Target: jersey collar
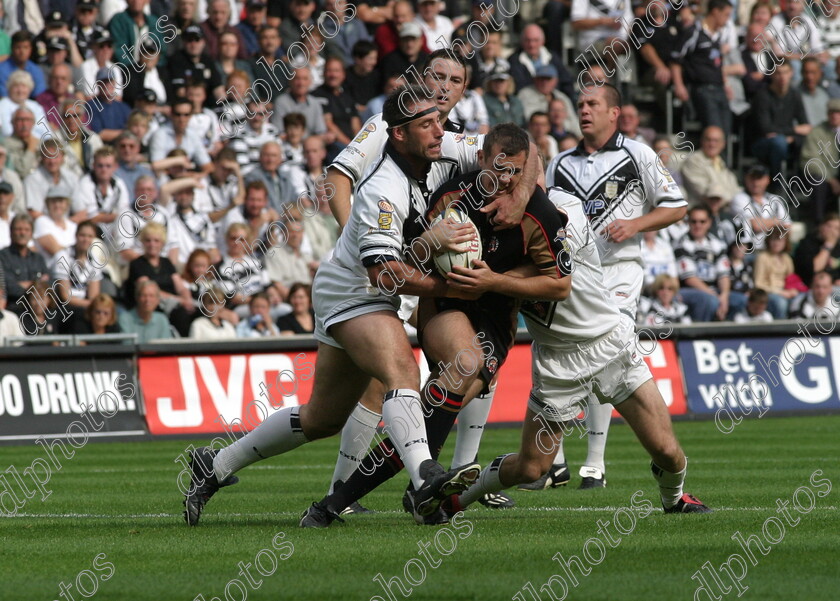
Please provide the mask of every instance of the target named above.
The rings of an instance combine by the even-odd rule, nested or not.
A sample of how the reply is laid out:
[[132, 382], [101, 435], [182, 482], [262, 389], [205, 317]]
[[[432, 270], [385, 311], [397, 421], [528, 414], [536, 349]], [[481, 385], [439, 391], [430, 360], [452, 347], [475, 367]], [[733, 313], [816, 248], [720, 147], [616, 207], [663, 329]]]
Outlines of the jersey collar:
[[[614, 133], [601, 148], [600, 148], [595, 152], [610, 150], [618, 150], [622, 147], [624, 140], [624, 135], [617, 130]], [[583, 140], [581, 140], [573, 152], [576, 155], [588, 156], [589, 153], [585, 152]]]
[[451, 120], [452, 119], [448, 119], [443, 125], [443, 130], [459, 134], [463, 133], [465, 128], [464, 124], [459, 123]]
[[[410, 164], [396, 149], [389, 140], [386, 143], [385, 148], [385, 152], [395, 163], [400, 170], [408, 177], [412, 179], [417, 179], [413, 174], [413, 170]], [[433, 163], [429, 161], [425, 175], [417, 181], [425, 181], [428, 177], [428, 173]]]

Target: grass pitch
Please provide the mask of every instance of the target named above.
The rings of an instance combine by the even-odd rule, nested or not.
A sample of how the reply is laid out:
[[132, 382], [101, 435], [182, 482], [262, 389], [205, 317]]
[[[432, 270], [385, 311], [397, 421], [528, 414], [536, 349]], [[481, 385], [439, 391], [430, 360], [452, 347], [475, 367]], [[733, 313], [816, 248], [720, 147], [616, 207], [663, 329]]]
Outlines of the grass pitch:
[[[712, 515], [665, 515], [659, 510], [657, 488], [649, 473], [647, 457], [626, 425], [614, 425], [609, 437], [606, 489], [579, 492], [575, 466], [570, 487], [539, 492], [512, 492], [519, 506], [511, 510], [469, 509], [457, 525], [433, 528], [415, 526], [409, 516], [399, 511], [405, 478], [395, 479], [363, 501], [378, 514], [353, 517], [324, 531], [300, 530], [297, 525], [301, 510], [325, 493], [337, 449], [337, 439], [319, 442], [243, 470], [239, 485], [221, 490], [208, 505], [200, 526], [191, 529], [183, 523], [174, 459], [189, 442], [91, 443], [77, 451], [47, 485], [53, 492], [47, 500], [30, 499], [15, 518], [0, 518], [0, 599], [85, 599], [88, 592], [97, 600], [287, 599], [292, 600], [402, 600], [407, 592], [415, 600], [512, 600], [555, 599], [627, 601], [690, 599], [705, 581], [712, 593], [698, 592], [696, 599], [741, 599], [826, 601], [837, 599], [840, 582], [840, 499], [840, 416], [806, 418], [766, 418], [742, 422], [730, 435], [721, 434], [710, 421], [674, 425], [690, 460], [687, 490], [718, 510]], [[488, 430], [479, 459], [484, 463], [518, 447], [519, 429]], [[3, 448], [0, 470], [15, 465], [19, 472], [45, 453], [40, 446]], [[570, 464], [578, 467], [585, 454], [584, 440], [570, 440], [566, 446]], [[737, 531], [745, 538], [757, 534], [763, 548], [753, 539], [751, 559], [733, 537]], [[720, 565], [735, 555], [728, 565], [737, 577], [746, 572], [738, 589]], [[581, 558], [568, 574], [554, 557], [571, 558]], [[393, 583], [390, 597], [380, 582], [399, 576], [403, 589]], [[646, 500], [656, 504], [653, 513], [632, 509]], [[788, 520], [776, 505], [787, 501]], [[72, 587], [60, 597], [61, 582]]]

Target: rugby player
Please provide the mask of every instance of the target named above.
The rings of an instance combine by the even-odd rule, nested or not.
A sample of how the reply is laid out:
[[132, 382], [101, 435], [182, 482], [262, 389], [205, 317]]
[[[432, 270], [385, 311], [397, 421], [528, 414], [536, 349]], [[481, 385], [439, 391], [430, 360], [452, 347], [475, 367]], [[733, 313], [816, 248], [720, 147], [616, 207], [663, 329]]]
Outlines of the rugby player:
[[315, 337], [319, 341], [312, 396], [306, 405], [281, 408], [244, 437], [218, 452], [204, 446], [190, 455], [191, 485], [184, 501], [186, 523], [196, 525], [207, 502], [219, 488], [233, 483], [232, 475], [252, 463], [289, 451], [311, 441], [338, 433], [373, 377], [385, 384], [383, 416], [388, 434], [394, 441], [415, 487], [415, 508], [421, 516], [435, 512], [444, 496], [465, 489], [480, 472], [474, 462], [446, 472], [430, 455], [420, 401], [419, 369], [398, 313], [400, 293], [422, 296], [472, 298], [472, 294], [457, 292], [441, 278], [403, 263], [404, 228], [426, 209], [432, 190], [472, 164], [468, 159], [442, 158], [442, 146], [456, 143], [445, 139], [436, 105], [418, 85], [396, 90], [386, 101], [382, 115], [388, 126], [388, 143], [371, 172], [356, 189], [356, 202], [331, 258], [321, 264], [312, 286], [316, 320]]
[[[421, 299], [418, 313], [419, 339], [434, 373], [423, 388], [426, 431], [433, 458], [437, 457], [461, 407], [488, 386], [503, 363], [514, 341], [520, 299], [560, 300], [569, 295], [571, 263], [562, 234], [565, 230], [565, 217], [554, 208], [541, 188], [536, 188], [526, 208], [519, 228], [496, 231], [488, 216], [480, 210], [519, 183], [530, 152], [528, 135], [514, 124], [503, 124], [493, 128], [485, 138], [479, 160], [480, 170], [452, 179], [435, 192], [425, 216], [429, 220], [451, 206], [465, 211], [479, 229], [485, 260], [476, 262], [466, 275], [448, 275], [460, 281], [465, 294], [482, 296], [474, 301], [445, 298]], [[326, 527], [338, 518], [342, 510], [394, 475], [403, 467], [391, 441], [386, 439], [365, 458], [359, 468], [338, 490], [312, 505], [302, 516], [301, 527]], [[449, 248], [439, 242], [448, 236], [442, 220], [425, 233], [418, 232], [420, 244], [415, 240], [409, 247], [414, 256], [429, 258], [436, 247]], [[527, 263], [536, 266], [537, 272], [530, 277], [514, 277], [505, 273]], [[406, 496], [407, 507], [419, 523], [425, 523], [425, 515], [416, 509], [415, 492], [409, 491]]]

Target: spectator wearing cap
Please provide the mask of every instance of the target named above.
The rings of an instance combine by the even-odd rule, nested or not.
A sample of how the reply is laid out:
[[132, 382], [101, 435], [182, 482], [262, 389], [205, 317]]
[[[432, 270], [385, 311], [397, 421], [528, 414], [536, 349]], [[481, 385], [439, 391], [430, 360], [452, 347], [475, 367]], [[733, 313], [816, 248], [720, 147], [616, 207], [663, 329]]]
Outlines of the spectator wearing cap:
[[558, 80], [558, 71], [551, 63], [539, 67], [536, 71], [533, 83], [520, 89], [517, 95], [523, 106], [525, 118], [529, 119], [534, 112], [548, 112], [549, 104], [552, 99], [560, 99], [565, 103], [570, 114], [576, 114], [572, 100], [557, 88]]
[[707, 189], [713, 182], [725, 191], [726, 200], [730, 201], [741, 189], [734, 173], [725, 165], [721, 154], [726, 145], [724, 133], [720, 127], [710, 126], [703, 130], [701, 137], [700, 148], [684, 160], [680, 169], [689, 202], [699, 202]]
[[132, 68], [132, 77], [138, 72], [137, 66], [141, 61], [141, 48], [147, 40], [156, 44], [153, 52], [159, 55], [159, 63], [165, 66], [167, 57], [166, 47], [162, 27], [165, 23], [160, 23], [160, 16], [153, 14], [148, 14], [146, 10], [149, 0], [127, 0], [127, 9], [113, 16], [108, 25], [116, 47], [115, 55], [118, 62]]
[[0, 99], [0, 136], [11, 136], [13, 128], [12, 116], [18, 108], [25, 107], [32, 112], [34, 120], [32, 131], [33, 136], [40, 138], [50, 130], [43, 108], [39, 103], [29, 98], [33, 87], [32, 77], [27, 72], [18, 70], [12, 73], [6, 83], [9, 95]]
[[365, 110], [370, 100], [381, 93], [382, 83], [381, 71], [377, 68], [378, 52], [374, 43], [368, 40], [360, 40], [352, 48], [352, 65], [347, 69], [344, 87], [353, 98], [357, 109], [360, 113]]
[[7, 163], [22, 180], [37, 167], [38, 161], [37, 153], [41, 139], [31, 134], [35, 123], [33, 111], [26, 107], [19, 107], [12, 115], [12, 135], [4, 138], [0, 138], [0, 142], [6, 149], [8, 158]]
[[219, 38], [222, 33], [230, 32], [238, 37], [239, 45], [239, 58], [244, 59], [249, 57], [245, 41], [239, 28], [231, 24], [231, 6], [228, 0], [210, 0], [207, 5], [207, 18], [200, 25], [206, 44], [206, 51], [213, 60], [217, 59], [219, 55]]
[[501, 123], [512, 122], [521, 127], [525, 125], [524, 109], [518, 97], [512, 94], [513, 88], [512, 78], [506, 69], [501, 68], [486, 75], [484, 101], [487, 109], [489, 122], [491, 127]]
[[414, 20], [422, 29], [427, 46], [436, 49], [449, 47], [451, 44], [451, 39], [454, 32], [454, 26], [451, 19], [445, 16], [440, 14], [444, 4], [439, 0], [419, 0], [418, 5], [418, 13]]
[[70, 169], [65, 166], [65, 155], [64, 150], [56, 140], [47, 138], [41, 142], [39, 150], [40, 163], [38, 167], [29, 174], [24, 180], [26, 206], [30, 216], [37, 220], [45, 211], [45, 200], [50, 189], [56, 188], [72, 190], [78, 184], [78, 178]]
[[704, 193], [702, 200], [709, 210], [712, 219], [711, 232], [728, 247], [733, 242], [735, 242], [738, 229], [735, 223], [735, 217], [729, 209], [730, 199], [726, 198], [727, 191], [718, 184], [713, 182], [709, 186]]
[[140, 98], [146, 99], [154, 104], [166, 104], [168, 96], [167, 86], [169, 78], [168, 68], [159, 63], [160, 55], [153, 50], [154, 42], [148, 40], [143, 43], [143, 48], [138, 61], [139, 65], [143, 69], [138, 73], [133, 73], [123, 91], [123, 98], [126, 103], [138, 109], [137, 102]]
[[54, 128], [58, 128], [61, 123], [61, 117], [60, 108], [62, 103], [66, 100], [73, 97], [72, 93], [73, 71], [69, 65], [65, 63], [59, 63], [52, 66], [49, 70], [47, 79], [49, 88], [35, 98], [46, 114], [47, 120]]
[[745, 191], [737, 193], [731, 204], [731, 208], [736, 217], [736, 221], [740, 232], [736, 241], [740, 244], [749, 252], [761, 251], [765, 246], [765, 238], [772, 230], [788, 231], [792, 224], [787, 204], [781, 197], [767, 192], [770, 181], [770, 175], [766, 167], [760, 164], [756, 164], [747, 169], [744, 178]]
[[[407, 0], [397, 0], [392, 7], [392, 18], [378, 26], [375, 32], [374, 39], [379, 52], [379, 56], [384, 58], [391, 53], [399, 50], [403, 26], [414, 22], [415, 14], [412, 4]], [[417, 24], [415, 37], [419, 39], [419, 48], [428, 51], [427, 42], [423, 35], [422, 29]]]
[[[236, 41], [240, 44], [244, 44], [244, 51], [246, 56], [250, 56], [256, 53], [259, 47], [258, 38], [258, 30], [267, 24], [267, 4], [262, 0], [248, 0], [245, 4], [245, 18], [236, 26], [239, 31], [242, 39]], [[221, 46], [222, 40], [220, 35], [220, 44]]]
[[45, 63], [51, 58], [50, 53], [51, 49], [61, 56], [61, 61], [67, 61], [76, 67], [80, 67], [83, 60], [76, 45], [67, 20], [59, 10], [52, 10], [47, 17], [45, 27], [33, 40], [35, 49], [33, 54], [36, 58], [36, 62]]
[[141, 152], [141, 142], [134, 134], [128, 131], [124, 131], [117, 138], [114, 143], [116, 148], [118, 161], [118, 166], [116, 170], [116, 175], [125, 185], [127, 190], [131, 191], [135, 190], [136, 181], [143, 176], [155, 176], [149, 165], [143, 159]]
[[19, 70], [27, 71], [32, 78], [34, 84], [30, 94], [33, 98], [47, 89], [43, 73], [36, 63], [31, 60], [33, 52], [33, 36], [27, 31], [21, 30], [12, 35], [11, 56], [0, 63], [0, 97], [8, 96], [8, 92], [6, 82], [14, 71]]
[[829, 204], [835, 202], [840, 192], [840, 178], [837, 167], [840, 163], [840, 149], [836, 140], [840, 135], [840, 98], [836, 98], [829, 101], [827, 107], [827, 120], [815, 126], [805, 138], [800, 157], [799, 165], [801, 170], [810, 163], [809, 169], [810, 173], [816, 173], [819, 168], [826, 176], [825, 181], [818, 184], [812, 184], [813, 192], [810, 196], [810, 205], [809, 215], [815, 223], [819, 223], [824, 215]]
[[83, 61], [93, 57], [93, 41], [105, 29], [96, 22], [99, 11], [99, 4], [93, 0], [78, 0], [75, 9], [75, 15], [70, 24], [70, 31], [74, 38], [81, 57]]
[[305, 135], [323, 135], [327, 144], [334, 142], [334, 136], [327, 130], [323, 113], [323, 104], [308, 92], [311, 87], [312, 76], [308, 67], [303, 67], [294, 70], [295, 75], [289, 84], [289, 91], [281, 95], [275, 102], [274, 112], [271, 117], [272, 124], [282, 133], [284, 132], [283, 116], [288, 113], [295, 112], [303, 114], [306, 119], [307, 130]]
[[80, 87], [77, 91], [82, 93], [88, 100], [98, 96], [101, 87], [97, 84], [103, 80], [107, 71], [109, 79], [113, 80], [115, 98], [121, 100], [122, 96], [122, 91], [125, 85], [123, 70], [114, 66], [113, 58], [114, 54], [113, 40], [111, 34], [106, 30], [102, 30], [93, 41], [93, 57], [84, 61], [81, 68], [82, 78], [78, 83]]
[[88, 125], [92, 131], [96, 132], [105, 143], [110, 143], [118, 137], [126, 125], [131, 108], [119, 99], [120, 95], [117, 91], [117, 83], [112, 75], [117, 69], [102, 68], [97, 74], [97, 83], [96, 88], [98, 95], [87, 103], [88, 113], [92, 116]]
[[23, 297], [27, 289], [39, 281], [48, 282], [50, 275], [44, 257], [39, 253], [30, 248], [33, 232], [33, 219], [28, 215], [24, 213], [15, 215], [11, 222], [10, 228], [11, 244], [0, 251], [0, 267], [4, 273], [7, 298], [9, 304], [14, 312], [20, 314], [26, 309], [22, 306], [16, 302]]
[[772, 75], [767, 89], [758, 92], [753, 99], [753, 125], [752, 130], [753, 138], [752, 149], [754, 156], [768, 166], [772, 174], [780, 173], [783, 161], [788, 160], [797, 161], [802, 142], [812, 128], [808, 121], [800, 92], [790, 85], [794, 72], [790, 64], [783, 63], [778, 65]]
[[51, 186], [46, 194], [44, 214], [35, 219], [33, 237], [37, 249], [45, 259], [48, 268], [52, 271], [55, 265], [53, 260], [59, 252], [72, 247], [75, 243], [77, 224], [68, 218], [72, 189], [63, 185]]
[[380, 67], [385, 78], [395, 74], [405, 74], [412, 66], [421, 72], [428, 55], [423, 49], [422, 29], [412, 20], [401, 24], [399, 32], [399, 41], [397, 49], [382, 57]]
[[288, 4], [288, 16], [284, 18], [279, 28], [280, 34], [287, 48], [297, 42], [303, 42], [302, 31], [304, 27], [308, 30], [317, 26], [313, 18], [316, 8], [316, 0], [291, 0]]
[[65, 166], [79, 179], [92, 168], [93, 154], [104, 144], [98, 134], [90, 130], [82, 121], [87, 119], [85, 110], [79, 105], [77, 100], [71, 97], [64, 101], [59, 110], [61, 117], [61, 126], [55, 129], [53, 136], [65, 153]]
[[325, 38], [327, 54], [341, 57], [346, 67], [350, 67], [354, 62], [353, 50], [356, 44], [363, 41], [370, 42], [372, 38], [361, 18], [348, 18], [352, 15], [348, 10], [349, 0], [324, 0], [324, 12], [330, 12], [338, 19], [338, 23], [330, 18], [323, 18], [319, 25]]
[[16, 213], [12, 208], [15, 198], [13, 187], [9, 182], [4, 181], [0, 181], [0, 249], [7, 247], [11, 244], [10, 231], [11, 220]]
[[169, 97], [173, 98], [177, 95], [176, 91], [190, 80], [199, 81], [204, 84], [213, 101], [224, 96], [221, 76], [216, 66], [216, 62], [207, 51], [203, 27], [193, 25], [186, 28], [183, 34], [184, 48], [172, 56], [169, 66], [170, 82]]
[[7, 165], [7, 161], [8, 153], [6, 147], [0, 144], [0, 184], [7, 184], [11, 187], [13, 194], [13, 200], [12, 209], [15, 213], [25, 211], [26, 207], [24, 193], [24, 188], [21, 179], [15, 171]]
[[[556, 74], [557, 81], [554, 85], [572, 101], [576, 98], [572, 78], [558, 54], [545, 48], [545, 34], [538, 24], [530, 24], [523, 29], [520, 40], [520, 48], [508, 57], [510, 65], [510, 72], [516, 85], [517, 92], [533, 84], [539, 67], [553, 66]], [[526, 111], [526, 117], [530, 114]]]

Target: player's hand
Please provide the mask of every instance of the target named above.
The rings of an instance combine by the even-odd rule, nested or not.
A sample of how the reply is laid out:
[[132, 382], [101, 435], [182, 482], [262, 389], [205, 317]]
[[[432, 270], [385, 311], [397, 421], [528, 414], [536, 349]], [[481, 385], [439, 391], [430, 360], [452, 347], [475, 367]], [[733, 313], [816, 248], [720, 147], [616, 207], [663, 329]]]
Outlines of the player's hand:
[[453, 288], [460, 291], [470, 292], [477, 294], [476, 298], [486, 292], [493, 290], [498, 282], [499, 274], [491, 270], [485, 261], [478, 260], [474, 260], [472, 269], [465, 268], [460, 266], [454, 266], [452, 271], [447, 274], [447, 283]]
[[476, 239], [476, 233], [474, 228], [471, 223], [458, 223], [451, 218], [443, 219], [438, 222], [428, 230], [428, 235], [433, 239], [429, 242], [433, 245], [433, 251], [436, 253], [449, 252], [462, 252], [465, 250], [464, 243], [472, 241]]
[[519, 225], [522, 219], [527, 202], [523, 204], [518, 202], [512, 194], [501, 196], [494, 201], [486, 205], [480, 209], [481, 212], [490, 214], [489, 222], [494, 226], [494, 230], [508, 229]]
[[634, 220], [629, 220], [617, 219], [607, 225], [605, 229], [609, 240], [616, 243], [619, 243], [631, 238], [638, 233], [638, 227]]

